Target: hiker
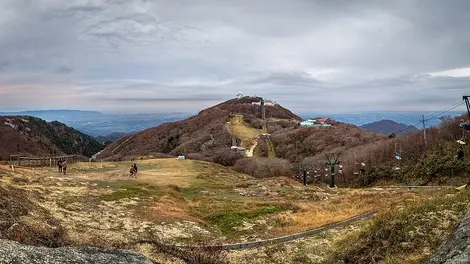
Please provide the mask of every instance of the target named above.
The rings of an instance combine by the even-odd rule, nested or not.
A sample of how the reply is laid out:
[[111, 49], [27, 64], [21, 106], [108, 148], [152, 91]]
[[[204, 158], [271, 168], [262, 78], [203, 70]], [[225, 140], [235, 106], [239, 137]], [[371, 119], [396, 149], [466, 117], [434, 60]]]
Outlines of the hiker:
[[62, 173], [62, 159], [59, 158], [57, 162], [58, 170], [59, 173]]
[[134, 171], [134, 175], [136, 178], [138, 170], [138, 169], [136, 164], [134, 163], [133, 167]]
[[458, 151], [457, 152], [457, 160], [463, 160], [464, 156], [464, 153], [462, 147], [459, 147]]
[[64, 176], [66, 174], [67, 166], [67, 161], [65, 160], [63, 160], [62, 165], [62, 169]]
[[132, 165], [131, 164], [130, 171], [129, 170], [130, 174], [129, 176], [132, 177], [134, 176], [134, 166]]

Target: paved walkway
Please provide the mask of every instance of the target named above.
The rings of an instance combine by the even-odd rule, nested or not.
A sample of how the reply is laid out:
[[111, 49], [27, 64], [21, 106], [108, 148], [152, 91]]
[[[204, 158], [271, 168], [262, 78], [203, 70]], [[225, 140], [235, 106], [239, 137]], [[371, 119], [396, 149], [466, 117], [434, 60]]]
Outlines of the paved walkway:
[[[268, 245], [283, 243], [305, 237], [312, 236], [319, 233], [326, 231], [333, 228], [342, 227], [354, 222], [371, 217], [379, 212], [377, 210], [373, 210], [360, 215], [355, 216], [346, 220], [325, 225], [321, 227], [298, 233], [279, 237], [257, 241], [248, 242], [242, 243], [228, 244], [210, 245], [166, 245], [165, 246], [174, 248], [183, 249], [189, 249], [208, 248], [218, 250], [242, 250], [244, 249], [260, 247]], [[154, 241], [143, 240], [138, 242], [139, 244], [148, 243], [153, 244], [156, 242]]]

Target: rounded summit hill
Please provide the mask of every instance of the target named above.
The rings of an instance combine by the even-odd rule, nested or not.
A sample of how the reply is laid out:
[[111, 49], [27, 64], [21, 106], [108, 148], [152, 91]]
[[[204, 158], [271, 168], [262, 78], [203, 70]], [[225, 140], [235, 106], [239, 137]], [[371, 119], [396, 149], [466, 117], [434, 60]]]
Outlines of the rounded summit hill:
[[[370, 133], [352, 125], [347, 125], [331, 120], [327, 121], [329, 127], [304, 127], [300, 125], [301, 118], [289, 110], [274, 102], [260, 97], [248, 97], [248, 96], [229, 100], [201, 111], [196, 115], [181, 121], [165, 123], [153, 128], [148, 129], [133, 135], [127, 135], [110, 144], [101, 152], [93, 157], [97, 160], [114, 161], [136, 159], [150, 157], [159, 157], [185, 155], [192, 159], [204, 160], [218, 163], [225, 166], [231, 166], [244, 155], [259, 157], [277, 157], [295, 161], [300, 156], [305, 157], [317, 154], [322, 151], [341, 146], [349, 146], [351, 142], [361, 143], [374, 141], [380, 139], [378, 135]], [[351, 140], [358, 137], [362, 138], [359, 140]], [[335, 136], [335, 140], [331, 140], [331, 136]], [[263, 108], [264, 104], [264, 120], [263, 117]]]
[[[191, 153], [192, 158], [218, 162], [223, 165], [231, 165], [231, 155], [237, 154], [230, 151], [233, 136], [226, 124], [235, 116], [242, 116], [244, 126], [262, 130], [262, 116], [261, 97], [243, 97], [239, 99], [232, 99], [201, 111], [196, 115], [184, 120], [162, 124], [156, 127], [145, 130], [134, 135], [129, 135], [122, 137], [105, 148], [102, 152], [95, 156], [96, 159], [109, 160], [120, 160], [147, 156], [160, 157], [165, 155], [178, 155]], [[265, 116], [267, 122], [277, 122], [282, 121], [297, 125], [301, 118], [282, 106], [271, 101], [265, 101]]]

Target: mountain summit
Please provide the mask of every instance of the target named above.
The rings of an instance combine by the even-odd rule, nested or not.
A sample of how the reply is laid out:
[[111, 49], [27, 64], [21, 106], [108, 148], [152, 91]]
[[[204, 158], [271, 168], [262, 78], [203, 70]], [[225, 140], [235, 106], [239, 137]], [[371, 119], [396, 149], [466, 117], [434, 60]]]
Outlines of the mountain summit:
[[[250, 139], [253, 134], [258, 135], [263, 130], [261, 97], [246, 97], [232, 99], [201, 111], [195, 116], [177, 122], [165, 123], [153, 128], [148, 129], [134, 135], [127, 135], [109, 145], [97, 158], [102, 159], [116, 160], [162, 153], [174, 155], [185, 153], [198, 153], [199, 158], [215, 160], [229, 149], [232, 144], [241, 144], [245, 137]], [[265, 114], [266, 122], [277, 122], [284, 121], [294, 124], [299, 122], [301, 118], [281, 106], [270, 101], [265, 101]], [[238, 142], [234, 143], [234, 138], [238, 138]], [[235, 123], [230, 125], [231, 120]], [[225, 164], [221, 160], [219, 163]]]
[[[243, 97], [236, 99], [232, 99], [201, 111], [197, 115], [184, 120], [170, 123], [165, 123], [153, 128], [148, 129], [134, 135], [125, 135], [105, 148], [96, 158], [106, 160], [126, 160], [146, 156], [178, 155], [187, 154], [190, 158], [211, 161], [228, 166], [233, 165], [235, 161], [243, 156], [252, 157], [276, 157], [294, 161], [310, 156], [314, 156], [339, 147], [344, 148], [381, 139], [382, 138], [374, 133], [370, 133], [353, 125], [343, 124], [330, 119], [328, 126], [316, 127], [306, 127], [301, 125], [301, 118], [289, 110], [272, 101], [264, 100], [259, 97]], [[262, 105], [264, 101], [264, 112]]]
[[362, 125], [361, 128], [362, 128], [375, 133], [389, 135], [393, 133], [396, 134], [407, 134], [407, 133], [419, 130], [419, 129], [413, 126], [395, 122], [396, 121], [388, 120], [381, 120], [379, 121], [378, 121]]

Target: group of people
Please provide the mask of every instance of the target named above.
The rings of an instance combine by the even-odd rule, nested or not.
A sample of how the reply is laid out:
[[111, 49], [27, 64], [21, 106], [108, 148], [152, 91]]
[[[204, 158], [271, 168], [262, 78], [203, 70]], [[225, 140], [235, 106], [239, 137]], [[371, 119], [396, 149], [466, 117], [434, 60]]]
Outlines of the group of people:
[[59, 158], [57, 162], [58, 172], [61, 173], [66, 174], [67, 168], [67, 161], [65, 159], [61, 158]]
[[134, 163], [135, 164], [131, 165], [130, 172], [130, 177], [136, 177], [137, 175], [138, 169], [136, 164]]

